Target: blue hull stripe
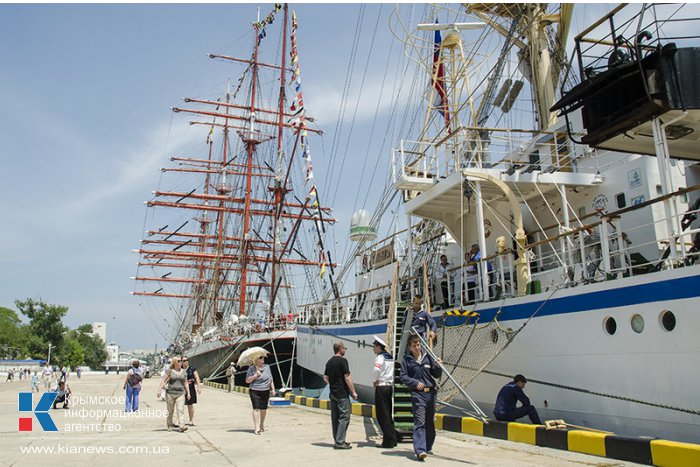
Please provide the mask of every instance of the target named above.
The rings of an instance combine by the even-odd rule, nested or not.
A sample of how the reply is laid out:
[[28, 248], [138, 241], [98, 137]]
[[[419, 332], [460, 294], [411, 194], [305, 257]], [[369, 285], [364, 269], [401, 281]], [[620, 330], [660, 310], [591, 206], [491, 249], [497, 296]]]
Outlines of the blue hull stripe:
[[[499, 319], [500, 322], [512, 320], [527, 319], [541, 306], [536, 317], [613, 308], [662, 301], [676, 300], [700, 297], [700, 275], [693, 276], [587, 293], [576, 294], [571, 296], [546, 300], [540, 300], [522, 304], [503, 306]], [[364, 326], [344, 326], [338, 327], [322, 326], [323, 334], [349, 336], [381, 334], [386, 332], [386, 324], [372, 324]], [[492, 320], [500, 308], [496, 306], [480, 310], [476, 309], [480, 314], [480, 322], [484, 323]], [[313, 330], [307, 326], [298, 327], [297, 332], [305, 334], [314, 334]], [[549, 295], [548, 291], [541, 295]]]

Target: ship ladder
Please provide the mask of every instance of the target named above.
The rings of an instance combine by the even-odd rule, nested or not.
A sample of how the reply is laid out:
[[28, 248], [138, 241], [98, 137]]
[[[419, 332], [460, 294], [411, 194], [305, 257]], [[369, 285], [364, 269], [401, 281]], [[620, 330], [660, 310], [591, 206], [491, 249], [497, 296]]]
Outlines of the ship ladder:
[[412, 441], [413, 437], [413, 430], [414, 426], [411, 399], [411, 390], [405, 385], [400, 383], [401, 362], [405, 353], [406, 344], [403, 338], [410, 329], [410, 324], [413, 318], [413, 311], [411, 307], [411, 302], [400, 302], [396, 304], [395, 313], [396, 318], [394, 322], [387, 325], [394, 325], [393, 342], [393, 349], [397, 349], [395, 355], [394, 380], [393, 405], [392, 410], [395, 429], [398, 442], [405, 442]]

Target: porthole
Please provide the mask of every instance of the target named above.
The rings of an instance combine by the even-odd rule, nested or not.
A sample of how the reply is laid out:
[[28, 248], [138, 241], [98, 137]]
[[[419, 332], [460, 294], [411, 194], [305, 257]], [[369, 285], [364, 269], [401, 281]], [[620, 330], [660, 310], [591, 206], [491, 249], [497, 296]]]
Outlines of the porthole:
[[669, 310], [663, 310], [660, 315], [660, 319], [662, 327], [667, 331], [671, 331], [675, 329], [676, 323], [676, 318], [674, 313]]
[[610, 335], [614, 335], [617, 329], [617, 326], [616, 321], [613, 317], [609, 317], [605, 319], [604, 324], [605, 331]]
[[644, 329], [644, 320], [642, 316], [638, 314], [636, 314], [631, 317], [631, 321], [630, 321], [633, 331], [637, 333], [641, 333]]

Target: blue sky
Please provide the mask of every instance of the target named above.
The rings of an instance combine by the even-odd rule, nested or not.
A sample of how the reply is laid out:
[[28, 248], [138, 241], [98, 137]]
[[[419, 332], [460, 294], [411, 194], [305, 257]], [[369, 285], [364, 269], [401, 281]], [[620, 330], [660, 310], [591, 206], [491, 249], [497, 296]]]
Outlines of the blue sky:
[[[193, 5], [4, 5], [0, 5], [0, 93], [0, 214], [0, 306], [14, 308], [14, 299], [36, 298], [70, 307], [66, 323], [73, 327], [86, 322], [107, 321], [110, 341], [113, 335], [125, 348], [143, 348], [164, 343], [161, 332], [167, 329], [169, 313], [147, 317], [135, 297], [130, 296], [138, 257], [130, 251], [138, 248], [144, 227], [145, 201], [156, 188], [168, 157], [194, 137], [184, 118], [171, 115], [168, 107], [181, 105], [181, 97], [206, 95], [213, 89], [222, 90], [228, 78], [235, 83], [243, 67], [214, 61], [205, 56], [211, 52], [246, 57], [249, 53], [250, 21], [255, 19], [256, 5], [237, 4]], [[341, 220], [334, 239], [343, 247], [358, 187], [378, 196], [380, 189], [367, 187], [358, 178], [367, 151], [369, 130], [379, 101], [379, 119], [386, 119], [388, 109], [380, 88], [391, 40], [386, 20], [394, 5], [294, 5], [299, 17], [299, 43], [306, 107], [327, 133], [314, 155], [316, 178], [322, 178], [326, 170], [358, 14], [365, 15], [356, 67], [368, 67], [347, 156], [347, 174], [341, 181], [334, 214]], [[371, 164], [380, 156], [375, 183], [383, 186], [391, 156], [386, 145], [366, 156]], [[356, 75], [350, 101], [354, 107], [360, 79]], [[373, 56], [367, 61], [367, 51], [376, 24]], [[586, 11], [574, 29], [580, 29], [590, 12]], [[260, 11], [263, 18], [272, 6], [264, 3]], [[386, 131], [375, 136], [378, 149]]]
[[[139, 247], [146, 212], [143, 202], [158, 185], [160, 169], [190, 129], [183, 127], [184, 118], [173, 117], [168, 107], [182, 105], [181, 97], [199, 95], [213, 88], [222, 89], [228, 79], [236, 81], [243, 67], [214, 61], [205, 56], [211, 52], [247, 57], [248, 53], [250, 21], [255, 19], [257, 5], [218, 5], [0, 5], [0, 84], [3, 96], [0, 108], [0, 210], [3, 220], [0, 232], [0, 306], [14, 308], [14, 299], [36, 298], [70, 307], [65, 322], [71, 326], [94, 321], [107, 321], [109, 330], [124, 347], [147, 347], [163, 343], [160, 333], [166, 325], [145, 318], [137, 298], [130, 296], [137, 257], [131, 250]], [[340, 97], [360, 5], [295, 5], [300, 22], [299, 43], [305, 95], [310, 114], [317, 116], [327, 133], [332, 133], [336, 111], [332, 106]], [[379, 6], [368, 6], [365, 14], [373, 28]], [[321, 176], [322, 151], [316, 150], [317, 177]], [[264, 3], [260, 11], [263, 18], [272, 6]], [[325, 102], [322, 109], [314, 109], [313, 100]]]

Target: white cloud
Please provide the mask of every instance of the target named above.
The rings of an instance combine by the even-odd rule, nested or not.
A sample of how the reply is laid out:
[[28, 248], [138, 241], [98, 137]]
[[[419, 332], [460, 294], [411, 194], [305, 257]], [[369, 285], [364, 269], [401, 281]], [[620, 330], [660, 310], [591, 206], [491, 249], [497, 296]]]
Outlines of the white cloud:
[[[135, 149], [115, 154], [104, 154], [105, 159], [113, 159], [118, 161], [113, 173], [106, 177], [106, 181], [97, 186], [87, 187], [87, 194], [72, 202], [67, 210], [72, 215], [84, 215], [97, 208], [103, 206], [113, 198], [125, 193], [132, 192], [148, 182], [152, 182], [160, 167], [165, 166], [169, 156], [196, 136], [191, 132], [187, 132], [189, 125], [186, 121], [180, 121], [171, 125], [161, 124], [155, 127], [139, 142], [134, 145]], [[190, 135], [182, 140], [175, 135]]]

